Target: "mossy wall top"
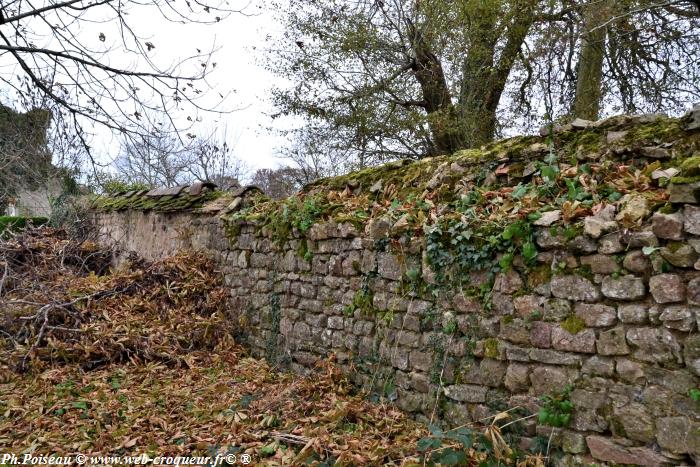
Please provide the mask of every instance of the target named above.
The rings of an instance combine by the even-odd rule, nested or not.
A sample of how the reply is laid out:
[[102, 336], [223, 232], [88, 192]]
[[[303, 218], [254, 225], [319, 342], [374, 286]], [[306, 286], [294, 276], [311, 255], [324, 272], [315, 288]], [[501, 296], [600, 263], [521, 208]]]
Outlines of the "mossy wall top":
[[373, 397], [390, 401], [424, 421], [454, 426], [478, 422], [510, 408], [512, 419], [524, 418], [503, 432], [525, 451], [554, 445], [557, 465], [586, 465], [592, 463], [659, 465], [693, 463], [700, 457], [700, 412], [696, 400], [700, 394], [700, 180], [700, 132], [686, 130], [686, 120], [646, 116], [615, 118], [599, 122], [575, 121], [544, 136], [518, 137], [450, 156], [391, 164], [311, 184], [289, 199], [273, 202], [254, 192], [232, 194], [178, 211], [164, 212], [152, 206], [99, 206], [95, 217], [102, 231], [125, 249], [155, 255], [159, 246], [200, 249], [217, 259], [231, 292], [230, 317], [254, 354], [302, 373], [329, 355]]

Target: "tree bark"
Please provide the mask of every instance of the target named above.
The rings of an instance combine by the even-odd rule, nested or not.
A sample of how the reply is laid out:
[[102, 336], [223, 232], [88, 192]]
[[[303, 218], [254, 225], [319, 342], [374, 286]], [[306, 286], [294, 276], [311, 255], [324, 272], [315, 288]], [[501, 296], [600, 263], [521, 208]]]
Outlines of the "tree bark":
[[610, 0], [601, 1], [597, 0], [591, 0], [586, 7], [584, 14], [584, 31], [581, 37], [581, 48], [577, 70], [576, 93], [572, 112], [574, 117], [589, 120], [597, 120], [599, 116], [602, 97], [602, 86], [603, 68], [605, 53], [605, 45], [607, 37], [607, 28], [603, 25], [611, 16], [611, 9]]
[[[496, 134], [497, 122], [496, 112], [508, 79], [526, 37], [535, 19], [534, 9], [537, 2], [531, 0], [523, 0], [514, 4], [512, 10], [513, 18], [507, 25], [505, 35], [497, 31], [501, 13], [499, 9], [488, 9], [488, 7], [476, 12], [470, 36], [470, 46], [464, 63], [460, 99], [460, 112], [465, 140], [468, 147], [477, 147], [493, 140]], [[505, 41], [497, 61], [495, 60], [499, 38]]]
[[452, 102], [452, 98], [440, 60], [432, 51], [428, 43], [417, 28], [413, 27], [411, 33], [414, 56], [413, 73], [421, 88], [423, 99], [423, 106], [428, 116], [428, 121], [434, 145], [431, 152], [435, 154], [450, 154], [463, 147], [463, 142], [456, 111]]

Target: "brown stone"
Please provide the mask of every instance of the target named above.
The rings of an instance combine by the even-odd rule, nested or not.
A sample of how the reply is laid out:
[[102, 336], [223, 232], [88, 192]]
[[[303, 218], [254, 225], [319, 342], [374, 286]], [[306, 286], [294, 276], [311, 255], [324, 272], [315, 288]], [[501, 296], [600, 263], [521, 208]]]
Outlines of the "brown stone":
[[647, 466], [661, 466], [667, 464], [667, 459], [649, 448], [627, 448], [620, 445], [608, 438], [597, 436], [587, 436], [586, 441], [587, 445], [593, 457], [601, 461], [610, 462], [620, 464], [627, 464]]
[[687, 293], [688, 304], [693, 305], [700, 305], [700, 276], [688, 282]]
[[616, 311], [613, 307], [601, 304], [593, 304], [577, 303], [575, 306], [575, 312], [577, 316], [583, 320], [588, 327], [605, 327], [614, 325], [617, 320]]
[[586, 302], [596, 302], [600, 297], [600, 291], [590, 281], [583, 277], [576, 275], [564, 275], [554, 277], [551, 282], [551, 292], [553, 296], [562, 299]]
[[644, 254], [641, 250], [635, 250], [628, 253], [625, 257], [623, 261], [623, 267], [629, 271], [635, 273], [641, 274], [645, 274], [651, 271], [652, 266], [648, 256]]
[[482, 386], [461, 384], [457, 385], [447, 386], [444, 388], [445, 396], [451, 399], [459, 402], [482, 403], [486, 401], [486, 396], [487, 388]]
[[622, 407], [614, 409], [614, 418], [624, 430], [622, 433], [615, 433], [618, 435], [625, 436], [630, 439], [644, 443], [651, 443], [654, 439], [654, 420], [643, 405], [639, 403], [631, 403]]
[[683, 305], [674, 305], [665, 307], [659, 317], [660, 321], [668, 328], [684, 332], [689, 332], [695, 330], [697, 316], [700, 314], [700, 308], [694, 307], [690, 307]]
[[513, 304], [516, 312], [522, 317], [528, 317], [534, 312], [544, 313], [544, 306], [545, 298], [538, 295], [522, 295], [524, 296], [517, 297], [513, 299]]
[[657, 212], [652, 217], [652, 229], [654, 234], [659, 238], [674, 240], [680, 240], [683, 236], [683, 216], [678, 212], [671, 214], [665, 214]]
[[604, 296], [616, 300], [635, 300], [643, 298], [647, 293], [642, 279], [629, 275], [618, 278], [612, 276], [608, 276], [603, 279], [601, 290]]
[[512, 363], [508, 365], [506, 372], [504, 384], [509, 390], [514, 393], [527, 391], [529, 388], [529, 382], [530, 366], [518, 363]]
[[523, 287], [523, 282], [519, 274], [515, 270], [511, 269], [510, 271], [499, 273], [496, 277], [494, 284], [493, 290], [501, 292], [507, 294], [512, 294], [519, 290]]
[[661, 248], [660, 253], [662, 257], [672, 265], [681, 268], [689, 268], [693, 267], [699, 256], [698, 254], [692, 246], [688, 244], [676, 244]]
[[657, 362], [661, 363], [677, 361], [680, 362], [680, 345], [672, 333], [665, 329], [651, 328], [634, 328], [628, 330], [626, 336], [630, 344], [636, 348], [634, 355], [636, 359], [647, 362]]
[[648, 312], [648, 307], [644, 305], [638, 304], [630, 304], [628, 305], [620, 305], [618, 308], [618, 317], [620, 321], [624, 323], [635, 324], [643, 324], [647, 322]]
[[684, 228], [686, 232], [695, 235], [700, 235], [700, 207], [696, 206], [686, 205], [684, 208]]
[[645, 377], [643, 366], [637, 362], [624, 358], [619, 358], [616, 363], [616, 371], [622, 380], [632, 383], [640, 383]]
[[649, 284], [650, 291], [657, 303], [666, 303], [681, 302], [685, 300], [686, 290], [685, 284], [680, 276], [675, 274], [661, 274], [650, 277]]
[[540, 321], [536, 321], [531, 324], [530, 335], [530, 341], [533, 346], [540, 348], [551, 348], [551, 339], [552, 325], [549, 323]]
[[533, 370], [530, 376], [531, 385], [535, 395], [542, 395], [559, 391], [574, 380], [575, 374], [562, 368], [551, 366], [536, 366]]
[[596, 254], [594, 255], [585, 256], [580, 259], [582, 265], [586, 265], [590, 267], [592, 272], [596, 274], [612, 274], [620, 268], [612, 256], [601, 254]]
[[625, 355], [630, 352], [625, 339], [625, 330], [621, 326], [610, 330], [600, 333], [596, 346], [598, 354], [610, 356], [613, 355]]
[[568, 331], [557, 326], [552, 329], [552, 346], [557, 350], [568, 351], [580, 353], [595, 353], [595, 343], [596, 339], [594, 330], [588, 329], [582, 330], [575, 334], [570, 334]]
[[657, 441], [661, 448], [677, 454], [691, 453], [696, 455], [700, 453], [700, 435], [698, 431], [700, 428], [700, 424], [691, 422], [687, 417], [668, 417], [657, 420]]

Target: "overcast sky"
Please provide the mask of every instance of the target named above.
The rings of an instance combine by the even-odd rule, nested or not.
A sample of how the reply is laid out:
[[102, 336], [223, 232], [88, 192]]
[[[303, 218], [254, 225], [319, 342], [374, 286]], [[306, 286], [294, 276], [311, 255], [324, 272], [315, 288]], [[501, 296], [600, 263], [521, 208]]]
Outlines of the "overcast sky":
[[[214, 47], [218, 48], [211, 61], [217, 64], [206, 80], [210, 89], [201, 104], [205, 107], [212, 107], [211, 103], [220, 101], [219, 93], [228, 97], [221, 109], [238, 109], [228, 114], [200, 113], [202, 123], [192, 131], [200, 135], [214, 131], [222, 135], [225, 129], [229, 145], [234, 146], [234, 154], [253, 169], [277, 166], [285, 162], [277, 155], [287, 142], [268, 127], [275, 125], [279, 128], [286, 123], [272, 120], [269, 116], [273, 111], [268, 97], [274, 84], [285, 83], [265, 69], [263, 64], [268, 46], [280, 44], [273, 39], [281, 35], [281, 26], [274, 21], [272, 11], [265, 6], [266, 0], [251, 0], [243, 14], [234, 13], [217, 24], [180, 24], [167, 21], [155, 8], [147, 6], [128, 9], [127, 21], [142, 39], [142, 44], [149, 40], [155, 47], [147, 57], [165, 69], [186, 58], [197, 55], [197, 49], [207, 51]], [[96, 50], [109, 51], [104, 58], [110, 65], [147, 71], [147, 67], [137, 65], [123, 50], [117, 22], [111, 21], [106, 24], [100, 21], [100, 16], [110, 9], [97, 7], [93, 17], [85, 17], [98, 21], [82, 21], [72, 24], [71, 29], [80, 39], [82, 43]], [[111, 161], [119, 153], [120, 141], [109, 129], [87, 126], [88, 131], [93, 135], [91, 143], [93, 152], [103, 163]], [[0, 72], [9, 77], [23, 72], [9, 54], [0, 57]], [[38, 35], [46, 32], [41, 19], [28, 19], [29, 27]], [[245, 0], [230, 0], [231, 8], [241, 8], [246, 5]], [[50, 41], [38, 45], [50, 48], [60, 48]], [[186, 123], [185, 117], [191, 114], [191, 110], [179, 116], [179, 122]], [[192, 75], [192, 68], [182, 70], [182, 75]], [[199, 63], [198, 59], [192, 64], [196, 73]], [[53, 22], [54, 18], [48, 15], [47, 20]], [[128, 113], [134, 110], [122, 109]]]
[[[273, 125], [282, 126], [284, 122], [273, 122], [269, 115], [273, 111], [268, 96], [273, 85], [280, 82], [279, 78], [264, 69], [263, 63], [266, 49], [276, 41], [266, 41], [267, 36], [278, 37], [281, 32], [280, 26], [274, 22], [272, 12], [258, 0], [246, 7], [247, 16], [234, 13], [217, 25], [179, 25], [160, 20], [154, 29], [152, 42], [156, 45], [159, 55], [175, 60], [194, 53], [197, 46], [205, 50], [213, 45], [219, 48], [213, 59], [217, 65], [208, 78], [212, 98], [218, 98], [218, 93], [224, 94], [231, 93], [223, 108], [240, 109], [228, 114], [201, 114], [203, 129], [227, 130], [229, 144], [235, 144], [234, 153], [253, 168], [274, 167], [282, 162], [275, 152], [285, 146], [286, 141], [267, 128]], [[116, 149], [109, 141], [111, 154]]]

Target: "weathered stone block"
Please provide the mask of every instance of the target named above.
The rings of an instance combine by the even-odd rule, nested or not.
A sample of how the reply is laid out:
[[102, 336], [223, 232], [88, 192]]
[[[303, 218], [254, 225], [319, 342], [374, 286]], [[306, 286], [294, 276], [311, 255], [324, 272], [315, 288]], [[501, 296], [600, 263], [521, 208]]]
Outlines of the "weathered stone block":
[[529, 388], [529, 380], [530, 368], [528, 365], [517, 363], [512, 363], [508, 365], [505, 376], [504, 384], [510, 391], [514, 393], [527, 391]]
[[480, 371], [481, 383], [487, 386], [494, 387], [500, 387], [503, 383], [506, 372], [507, 365], [503, 362], [493, 359], [486, 358], [481, 361], [480, 366]]
[[698, 432], [700, 425], [696, 422], [692, 422], [686, 417], [668, 417], [662, 418], [656, 421], [657, 429], [657, 441], [661, 448], [676, 454], [691, 453], [695, 455], [700, 454], [700, 435]]
[[683, 236], [683, 217], [680, 212], [669, 214], [664, 214], [656, 211], [652, 217], [652, 232], [659, 238], [674, 240], [680, 240]]
[[496, 292], [491, 295], [491, 300], [493, 311], [500, 315], [511, 315], [514, 311], [513, 299], [510, 295], [501, 293], [500, 292]]
[[688, 282], [687, 293], [688, 304], [693, 305], [700, 305], [700, 277], [693, 279]]
[[650, 328], [634, 328], [628, 330], [626, 336], [629, 343], [636, 348], [634, 355], [638, 360], [649, 362], [655, 362], [664, 363], [678, 361], [680, 364], [681, 358], [680, 353], [681, 349], [680, 345], [674, 335], [666, 329]]
[[589, 216], [584, 219], [584, 232], [591, 237], [595, 238], [599, 238], [603, 234], [607, 232], [611, 232], [617, 230], [618, 226], [617, 222], [610, 220], [606, 220], [597, 216]]
[[652, 276], [649, 280], [649, 285], [650, 291], [657, 303], [667, 303], [680, 302], [685, 300], [686, 288], [682, 278], [678, 275], [674, 274], [659, 274], [661, 275]]
[[539, 348], [550, 348], [551, 344], [552, 324], [546, 322], [536, 321], [532, 323], [531, 322], [531, 326], [529, 338], [532, 345]]
[[459, 385], [446, 386], [444, 389], [445, 394], [447, 398], [460, 402], [478, 403], [482, 403], [486, 401], [486, 396], [487, 388], [483, 386], [461, 384]]
[[625, 257], [623, 261], [623, 267], [627, 270], [633, 273], [641, 274], [645, 274], [651, 271], [652, 267], [651, 261], [650, 261], [648, 256], [643, 253], [642, 250], [635, 250], [628, 253]]
[[575, 311], [576, 315], [583, 320], [588, 327], [607, 327], [615, 324], [617, 320], [617, 316], [615, 308], [601, 304], [595, 304], [577, 303], [575, 306]]
[[534, 312], [544, 313], [544, 306], [545, 298], [538, 295], [524, 295], [513, 298], [513, 304], [517, 314], [522, 317], [528, 317]]
[[693, 267], [699, 256], [695, 249], [690, 244], [680, 243], [673, 243], [665, 247], [661, 248], [660, 253], [663, 258], [672, 265], [681, 268], [689, 268]]
[[567, 318], [571, 313], [572, 308], [570, 303], [568, 300], [555, 298], [554, 299], [550, 299], [545, 302], [544, 310], [544, 319], [547, 321], [561, 321]]
[[551, 282], [551, 292], [553, 296], [562, 299], [587, 302], [596, 302], [600, 297], [600, 293], [597, 287], [585, 278], [577, 275], [561, 275], [553, 278]]
[[625, 337], [625, 330], [621, 326], [610, 330], [600, 333], [596, 344], [598, 354], [606, 356], [617, 355], [625, 355], [629, 353], [629, 349]]
[[605, 254], [596, 254], [594, 255], [585, 256], [580, 259], [581, 264], [590, 267], [592, 272], [596, 274], [612, 274], [620, 268], [614, 258]]
[[667, 459], [650, 448], [636, 447], [629, 448], [621, 446], [610, 439], [600, 436], [588, 436], [586, 439], [587, 445], [593, 457], [598, 460], [608, 462], [619, 464], [626, 464], [650, 466], [657, 466], [664, 465], [668, 463]]
[[687, 338], [684, 342], [684, 357], [686, 365], [695, 375], [700, 376], [700, 335], [696, 334]]
[[612, 276], [608, 276], [603, 279], [601, 290], [604, 296], [616, 300], [637, 300], [642, 298], [646, 295], [646, 291], [643, 280], [634, 276], [626, 276], [618, 278]]
[[574, 334], [569, 333], [568, 331], [557, 326], [552, 329], [552, 346], [557, 350], [567, 351], [581, 353], [595, 353], [595, 345], [596, 339], [594, 330], [586, 329]]
[[637, 362], [624, 358], [619, 358], [616, 363], [616, 371], [620, 378], [624, 381], [637, 384], [643, 381], [645, 377], [644, 368], [642, 365]]
[[684, 306], [685, 305], [676, 305], [672, 306], [666, 306], [659, 317], [660, 320], [667, 328], [685, 332], [689, 332], [695, 330], [697, 316], [700, 314], [700, 308]]
[[571, 383], [576, 377], [578, 372], [558, 367], [541, 365], [534, 368], [530, 375], [530, 380], [531, 386], [535, 395], [541, 395], [561, 391], [566, 385]]
[[605, 255], [609, 255], [621, 252], [625, 249], [624, 248], [621, 242], [621, 235], [616, 232], [607, 234], [600, 238], [598, 244], [598, 253]]
[[410, 351], [409, 361], [411, 368], [415, 370], [427, 372], [431, 368], [433, 361], [433, 357], [431, 353], [427, 352], [423, 352], [416, 350]]
[[620, 321], [624, 323], [635, 324], [643, 324], [647, 322], [648, 312], [648, 307], [644, 305], [638, 304], [630, 304], [628, 305], [620, 305], [618, 308], [618, 317]]
[[700, 235], [700, 207], [696, 206], [686, 205], [684, 209], [684, 228], [686, 232], [695, 235]]
[[493, 288], [493, 290], [507, 294], [512, 294], [523, 288], [523, 282], [518, 272], [513, 269], [509, 270], [509, 271], [500, 273], [496, 276]]
[[634, 402], [621, 407], [615, 407], [613, 413], [613, 419], [616, 423], [611, 424], [614, 431], [616, 426], [621, 426], [623, 430], [619, 433], [613, 433], [619, 436], [623, 436], [646, 444], [654, 441], [654, 420], [646, 409], [644, 405]]
[[462, 293], [457, 293], [452, 299], [452, 303], [456, 311], [463, 313], [476, 313], [482, 310], [482, 305], [480, 301], [476, 298], [467, 296]]
[[602, 357], [595, 355], [584, 362], [581, 370], [583, 374], [606, 377], [613, 376], [615, 371], [615, 362], [613, 359], [606, 357]]
[[580, 366], [582, 360], [582, 356], [570, 353], [567, 353], [553, 350], [543, 349], [530, 349], [528, 354], [531, 360], [538, 362], [556, 365], [567, 365]]
[[501, 321], [499, 337], [514, 343], [521, 344], [529, 344], [530, 342], [529, 336], [530, 334], [522, 319], [512, 319], [510, 317], [501, 319]]
[[378, 256], [378, 271], [380, 276], [392, 280], [400, 280], [402, 277], [402, 266], [399, 258], [395, 255], [388, 253], [380, 253]]

